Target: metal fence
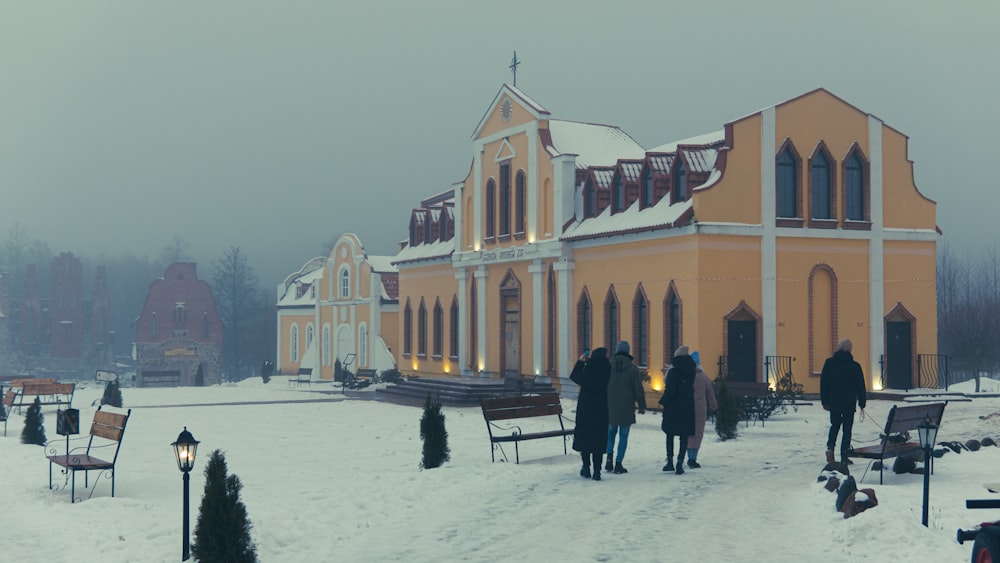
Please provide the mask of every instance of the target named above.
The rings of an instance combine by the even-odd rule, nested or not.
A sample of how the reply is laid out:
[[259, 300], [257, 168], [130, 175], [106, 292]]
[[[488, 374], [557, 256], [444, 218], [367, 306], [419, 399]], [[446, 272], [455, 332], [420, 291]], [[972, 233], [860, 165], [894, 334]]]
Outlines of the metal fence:
[[766, 381], [772, 388], [777, 389], [778, 383], [784, 376], [789, 375], [790, 383], [794, 383], [794, 377], [792, 368], [792, 364], [795, 360], [795, 357], [789, 356], [766, 356], [764, 364], [766, 377]]

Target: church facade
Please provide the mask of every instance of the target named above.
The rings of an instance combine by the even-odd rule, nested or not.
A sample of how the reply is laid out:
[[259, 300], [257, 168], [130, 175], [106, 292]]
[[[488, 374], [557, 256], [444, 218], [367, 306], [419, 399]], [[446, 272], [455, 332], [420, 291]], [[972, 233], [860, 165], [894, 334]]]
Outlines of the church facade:
[[718, 132], [646, 149], [617, 127], [558, 120], [518, 88], [505, 84], [494, 98], [472, 136], [473, 163], [466, 177], [446, 192], [423, 201], [412, 211], [407, 241], [394, 259], [399, 282], [396, 359], [402, 372], [430, 376], [550, 376], [556, 385], [565, 384], [576, 357], [584, 350], [629, 340], [635, 359], [658, 389], [674, 350], [682, 344], [699, 351], [706, 372], [741, 381], [773, 382], [788, 373], [809, 392], [819, 391], [819, 372], [840, 338], [851, 338], [871, 389], [918, 387], [917, 356], [936, 353], [936, 204], [917, 190], [904, 134], [821, 88], [728, 122]]

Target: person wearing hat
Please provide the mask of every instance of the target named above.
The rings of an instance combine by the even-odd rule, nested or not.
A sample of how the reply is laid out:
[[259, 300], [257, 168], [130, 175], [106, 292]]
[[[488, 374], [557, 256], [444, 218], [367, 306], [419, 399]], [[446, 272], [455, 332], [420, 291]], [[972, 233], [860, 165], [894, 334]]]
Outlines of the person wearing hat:
[[[664, 393], [659, 402], [663, 409], [662, 429], [666, 435], [666, 445], [667, 463], [662, 467], [663, 471], [674, 471], [678, 476], [684, 473], [683, 465], [689, 437], [695, 433], [694, 383], [696, 371], [696, 365], [689, 352], [688, 346], [680, 346], [674, 353], [671, 366], [666, 376]], [[679, 447], [676, 467], [673, 458], [674, 451], [673, 441], [674, 436], [678, 437]]]
[[695, 432], [689, 440], [687, 451], [688, 467], [693, 468], [701, 467], [697, 460], [698, 453], [704, 436], [704, 432], [708, 415], [717, 410], [718, 406], [712, 382], [700, 365], [699, 351], [693, 351], [691, 356], [696, 365], [696, 372], [694, 384]]
[[[642, 378], [630, 354], [630, 344], [623, 339], [617, 345], [611, 360], [610, 378], [607, 389], [609, 421], [607, 436], [607, 458], [605, 470], [618, 474], [628, 473], [622, 463], [627, 448], [630, 426], [636, 422], [635, 413], [636, 404], [641, 415], [646, 409], [644, 390], [642, 386]], [[617, 456], [612, 460], [617, 435], [618, 441]]]

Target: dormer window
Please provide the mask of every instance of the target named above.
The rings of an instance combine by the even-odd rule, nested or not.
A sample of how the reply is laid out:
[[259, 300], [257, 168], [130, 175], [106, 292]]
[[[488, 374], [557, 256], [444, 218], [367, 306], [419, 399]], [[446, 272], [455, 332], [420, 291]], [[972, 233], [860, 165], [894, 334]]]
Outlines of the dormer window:
[[686, 194], [686, 168], [683, 160], [678, 154], [676, 169], [674, 176], [673, 186], [672, 203], [684, 201]]
[[651, 169], [646, 169], [643, 175], [642, 180], [641, 203], [641, 208], [649, 207], [653, 205], [654, 190], [653, 189], [653, 174]]
[[588, 179], [585, 183], [583, 192], [584, 198], [584, 217], [588, 218], [596, 216], [596, 197], [594, 185], [592, 180]]
[[616, 213], [624, 210], [624, 206], [625, 195], [624, 190], [624, 182], [621, 173], [615, 176], [613, 183], [613, 196], [612, 211]]

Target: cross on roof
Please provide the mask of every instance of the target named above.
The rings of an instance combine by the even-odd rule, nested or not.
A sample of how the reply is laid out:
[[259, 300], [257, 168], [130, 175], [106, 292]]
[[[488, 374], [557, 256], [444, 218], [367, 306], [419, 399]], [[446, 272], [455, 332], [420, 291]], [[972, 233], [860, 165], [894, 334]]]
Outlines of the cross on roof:
[[515, 51], [511, 63], [509, 66], [513, 74], [513, 84], [516, 88], [516, 78], [517, 68], [522, 62], [517, 59], [516, 50]]

